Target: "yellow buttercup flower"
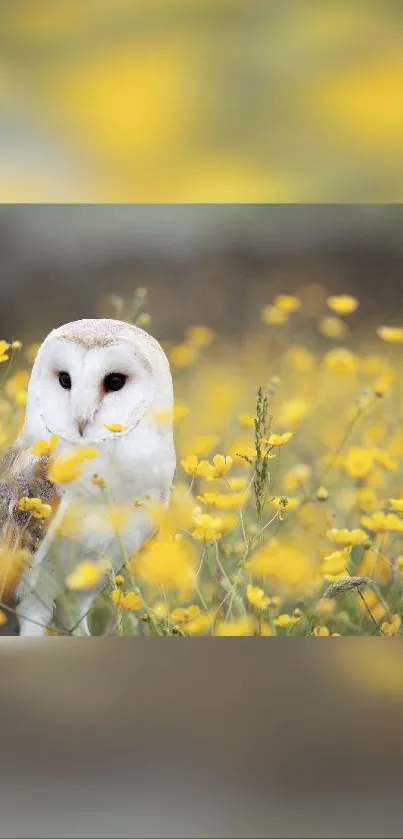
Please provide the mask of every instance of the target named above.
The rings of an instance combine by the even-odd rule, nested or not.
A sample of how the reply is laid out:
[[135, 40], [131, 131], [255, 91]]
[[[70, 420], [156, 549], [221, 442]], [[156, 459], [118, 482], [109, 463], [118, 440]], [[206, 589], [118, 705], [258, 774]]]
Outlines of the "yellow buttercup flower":
[[7, 622], [8, 621], [8, 617], [6, 613], [3, 609], [0, 609], [0, 626], [4, 626]]
[[137, 594], [133, 591], [125, 593], [125, 594], [119, 589], [111, 591], [111, 598], [117, 607], [125, 611], [137, 611], [143, 608], [144, 604], [142, 598]]
[[206, 326], [193, 326], [188, 328], [185, 332], [185, 336], [188, 342], [198, 348], [202, 348], [210, 346], [214, 339], [215, 334], [213, 330]]
[[196, 576], [196, 552], [192, 544], [186, 539], [176, 539], [173, 533], [163, 527], [157, 536], [144, 546], [141, 550], [130, 559], [128, 564], [129, 570], [148, 586], [159, 591], [163, 590], [172, 590], [190, 594], [194, 591]]
[[398, 512], [402, 513], [403, 511], [403, 499], [389, 498], [389, 503], [393, 508], [395, 510]]
[[400, 615], [394, 614], [390, 622], [385, 621], [381, 624], [381, 628], [383, 633], [388, 636], [396, 636], [399, 632], [402, 622]]
[[8, 356], [6, 354], [10, 347], [10, 344], [4, 340], [0, 340], [0, 357], [5, 360], [7, 360]]
[[254, 634], [256, 627], [256, 622], [254, 618], [245, 615], [228, 622], [221, 621], [217, 621], [215, 632], [215, 636], [224, 636], [228, 637], [241, 636], [250, 636]]
[[33, 455], [39, 456], [43, 456], [47, 457], [51, 455], [56, 448], [58, 444], [59, 440], [59, 435], [52, 435], [48, 441], [42, 439], [36, 442], [31, 451]]
[[337, 544], [352, 546], [361, 544], [368, 539], [366, 532], [361, 529], [357, 528], [350, 530], [346, 528], [332, 528], [326, 532], [329, 539]]
[[218, 540], [222, 536], [220, 531], [222, 524], [222, 519], [218, 517], [214, 517], [206, 513], [202, 513], [197, 510], [193, 515], [194, 527], [192, 533], [194, 539], [206, 542], [206, 543]]
[[89, 561], [82, 561], [73, 572], [66, 577], [66, 586], [71, 590], [85, 590], [93, 588], [104, 579], [106, 573], [109, 567], [109, 562], [106, 560], [101, 560], [97, 562]]
[[300, 345], [294, 345], [287, 351], [287, 358], [292, 367], [298, 372], [303, 373], [308, 373], [313, 370], [316, 362], [315, 355], [305, 347]]
[[105, 424], [104, 427], [108, 430], [114, 433], [119, 433], [127, 430], [128, 426], [125, 426], [119, 423], [113, 423], [109, 424]]
[[347, 568], [352, 548], [348, 547], [343, 550], [336, 551], [324, 558], [320, 566], [320, 570], [325, 578], [332, 581], [342, 576], [346, 576]]
[[229, 472], [233, 464], [233, 458], [230, 456], [226, 456], [218, 454], [213, 457], [213, 463], [210, 467], [210, 469], [205, 472], [205, 476], [208, 481], [210, 481], [222, 478]]
[[377, 328], [377, 333], [380, 338], [384, 341], [388, 343], [403, 343], [403, 328], [382, 326]]
[[270, 599], [264, 592], [262, 588], [252, 585], [248, 585], [247, 588], [247, 593], [246, 591], [248, 602], [255, 607], [262, 610], [268, 607], [270, 603]]
[[318, 326], [319, 331], [326, 337], [333, 339], [341, 339], [345, 337], [347, 333], [347, 327], [344, 321], [339, 318], [330, 316], [327, 316], [320, 319]]
[[303, 399], [295, 398], [286, 401], [280, 408], [278, 418], [281, 424], [293, 427], [298, 426], [307, 415], [309, 411], [309, 402]]
[[189, 366], [195, 361], [197, 353], [197, 348], [193, 343], [185, 342], [175, 346], [171, 349], [169, 354], [171, 365], [174, 371], [183, 369]]
[[344, 459], [343, 465], [346, 472], [351, 476], [357, 478], [362, 478], [369, 474], [374, 464], [374, 456], [373, 451], [368, 449], [357, 446], [351, 446], [348, 450]]
[[278, 496], [270, 499], [270, 505], [277, 510], [288, 511], [295, 509], [300, 503], [300, 499], [295, 497], [285, 496]]
[[274, 302], [274, 307], [279, 310], [286, 313], [292, 313], [298, 311], [301, 307], [302, 302], [297, 296], [288, 294], [280, 294], [275, 297]]
[[338, 349], [331, 350], [324, 356], [324, 364], [327, 370], [341, 376], [351, 376], [355, 374], [357, 369], [357, 361], [353, 353], [346, 348], [336, 348]]
[[366, 515], [361, 518], [361, 523], [370, 530], [377, 532], [386, 532], [390, 531], [397, 532], [403, 532], [403, 518], [401, 518], [395, 513], [386, 513], [383, 511], [377, 511], [370, 515]]
[[200, 461], [196, 455], [188, 455], [185, 459], [180, 462], [185, 472], [189, 475], [193, 477], [200, 476], [205, 476], [211, 472], [211, 467], [208, 461]]
[[288, 312], [283, 309], [277, 307], [273, 305], [267, 305], [261, 312], [261, 317], [264, 323], [271, 325], [282, 325], [287, 322], [288, 318]]
[[347, 315], [351, 314], [356, 311], [359, 305], [359, 301], [351, 295], [343, 294], [345, 295], [341, 295], [331, 296], [327, 299], [327, 304], [330, 309], [340, 315]]
[[313, 631], [313, 635], [317, 637], [328, 637], [330, 636], [330, 632], [328, 628], [329, 627], [323, 626], [316, 626]]
[[270, 446], [277, 447], [281, 447], [291, 440], [293, 436], [293, 432], [286, 432], [282, 434], [271, 433], [269, 437], [267, 443]]
[[96, 458], [98, 454], [97, 450], [92, 448], [83, 448], [74, 453], [60, 456], [51, 464], [48, 474], [50, 480], [54, 483], [70, 483], [78, 479], [82, 474], [82, 465], [85, 460]]
[[19, 500], [18, 505], [19, 510], [30, 513], [34, 518], [41, 519], [46, 519], [51, 515], [52, 511], [51, 505], [45, 503], [39, 498], [33, 498], [25, 496]]
[[300, 618], [284, 613], [279, 615], [275, 618], [274, 622], [277, 627], [284, 629], [288, 629], [295, 625], [300, 619]]

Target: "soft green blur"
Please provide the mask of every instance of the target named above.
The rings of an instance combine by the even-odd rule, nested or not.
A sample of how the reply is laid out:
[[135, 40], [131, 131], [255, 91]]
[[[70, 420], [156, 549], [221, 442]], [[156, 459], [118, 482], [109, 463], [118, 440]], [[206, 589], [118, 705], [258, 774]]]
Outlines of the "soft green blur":
[[115, 0], [111, 3], [88, 0], [66, 2], [51, 0], [3, 0], [0, 71], [0, 197], [2, 201], [284, 202], [329, 201], [401, 201], [403, 192], [403, 112], [401, 106], [403, 55], [401, 39], [402, 4], [392, 0], [289, 0], [279, 3], [256, 0]]

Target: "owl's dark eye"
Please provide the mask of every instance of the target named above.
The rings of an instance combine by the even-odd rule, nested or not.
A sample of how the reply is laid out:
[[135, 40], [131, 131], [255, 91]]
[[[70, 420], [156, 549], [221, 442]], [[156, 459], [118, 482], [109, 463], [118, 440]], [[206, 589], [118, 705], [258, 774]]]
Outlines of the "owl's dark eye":
[[103, 386], [106, 392], [118, 391], [122, 389], [126, 383], [127, 377], [126, 375], [118, 373], [111, 373], [104, 377]]
[[68, 372], [64, 371], [60, 371], [58, 377], [61, 387], [67, 390], [70, 390], [72, 386], [71, 378]]

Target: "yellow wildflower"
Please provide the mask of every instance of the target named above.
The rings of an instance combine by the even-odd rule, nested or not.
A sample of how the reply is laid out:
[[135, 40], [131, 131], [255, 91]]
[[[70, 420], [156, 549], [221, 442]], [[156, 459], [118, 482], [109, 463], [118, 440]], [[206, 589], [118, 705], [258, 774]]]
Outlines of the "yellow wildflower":
[[98, 453], [96, 449], [90, 448], [83, 448], [74, 453], [66, 455], [60, 456], [51, 464], [49, 471], [49, 478], [54, 483], [69, 483], [74, 481], [80, 477], [82, 473], [81, 464], [87, 459], [92, 459], [97, 457]]
[[34, 518], [41, 519], [47, 518], [51, 515], [52, 511], [51, 505], [45, 503], [39, 498], [33, 498], [25, 496], [19, 500], [18, 505], [19, 510], [30, 513]]
[[2, 609], [0, 609], [0, 626], [4, 626], [7, 623], [8, 619], [6, 612]]
[[[250, 494], [249, 490], [242, 492], [237, 492], [222, 494], [217, 494], [215, 500], [215, 506], [220, 510], [234, 510], [244, 506], [248, 500]], [[205, 493], [206, 498], [210, 493]]]
[[125, 594], [119, 589], [111, 591], [111, 598], [117, 607], [125, 611], [137, 611], [143, 608], [144, 604], [141, 597], [133, 591], [128, 592]]
[[333, 528], [327, 531], [327, 537], [332, 541], [338, 544], [350, 546], [362, 544], [368, 538], [366, 532], [358, 528], [350, 530], [346, 528]]
[[398, 614], [394, 614], [390, 622], [385, 621], [381, 624], [381, 628], [383, 633], [388, 636], [396, 636], [399, 632], [402, 622], [401, 618]]
[[124, 580], [123, 576], [120, 574], [116, 574], [114, 580], [116, 585], [119, 586], [123, 584]]
[[184, 623], [190, 620], [195, 620], [199, 616], [200, 612], [200, 607], [196, 605], [192, 605], [185, 608], [178, 608], [173, 610], [170, 615], [171, 620], [176, 623]]
[[59, 435], [52, 435], [48, 441], [42, 439], [36, 442], [31, 451], [31, 453], [37, 456], [44, 456], [48, 457], [54, 451], [58, 444], [59, 440]]
[[299, 499], [295, 497], [283, 496], [279, 496], [271, 499], [270, 504], [273, 508], [277, 510], [288, 511], [295, 509], [300, 503]]
[[390, 531], [399, 532], [403, 532], [403, 518], [401, 518], [395, 513], [386, 513], [382, 511], [377, 511], [370, 515], [366, 515], [361, 518], [361, 523], [370, 530], [377, 532], [386, 532]]
[[197, 349], [194, 344], [184, 342], [173, 347], [170, 352], [170, 360], [173, 370], [179, 370], [188, 367], [195, 361], [196, 357]]
[[382, 326], [377, 328], [377, 333], [380, 338], [384, 341], [388, 343], [403, 343], [403, 328]]
[[346, 575], [349, 558], [350, 558], [351, 548], [348, 547], [343, 550], [336, 551], [324, 558], [320, 566], [320, 570], [325, 579], [332, 581]]
[[321, 598], [318, 603], [316, 610], [320, 615], [326, 617], [333, 614], [335, 612], [336, 606], [335, 600], [333, 599]]
[[185, 472], [189, 475], [193, 477], [200, 476], [206, 476], [206, 474], [211, 472], [211, 467], [208, 461], [200, 461], [196, 455], [188, 455], [185, 459], [180, 462]]
[[22, 342], [18, 340], [14, 340], [16, 341], [12, 341], [11, 345], [11, 349], [15, 351], [19, 351], [22, 347]]
[[345, 456], [343, 464], [344, 468], [351, 477], [359, 478], [366, 477], [373, 467], [374, 459], [373, 451], [368, 449], [357, 446], [351, 446], [348, 450]]
[[108, 430], [114, 433], [119, 433], [127, 430], [128, 426], [125, 426], [119, 423], [113, 423], [109, 424], [105, 424], [104, 427]]
[[325, 626], [316, 626], [313, 631], [313, 635], [317, 637], [326, 637], [330, 636], [330, 632], [328, 628]]
[[6, 360], [9, 358], [6, 354], [10, 347], [10, 344], [4, 340], [0, 340], [0, 356], [2, 360]]
[[278, 308], [273, 305], [267, 305], [261, 312], [261, 317], [264, 323], [271, 325], [282, 325], [287, 322], [288, 318], [288, 313], [282, 309]]
[[86, 590], [92, 588], [102, 581], [109, 567], [109, 562], [106, 560], [101, 560], [96, 562], [87, 560], [80, 563], [72, 573], [67, 576], [66, 581], [66, 586], [71, 590]]
[[288, 350], [287, 355], [288, 360], [293, 368], [298, 372], [303, 373], [310, 373], [314, 368], [316, 361], [314, 354], [302, 345], [294, 345]]
[[274, 307], [279, 310], [286, 313], [292, 313], [298, 311], [301, 307], [302, 302], [297, 296], [288, 294], [280, 294], [275, 297], [274, 302]]
[[293, 436], [293, 432], [286, 432], [282, 434], [271, 433], [269, 437], [267, 442], [269, 446], [277, 447], [281, 447], [291, 440]]
[[296, 587], [310, 583], [314, 575], [314, 569], [311, 565], [307, 556], [300, 546], [291, 540], [279, 541], [273, 538], [269, 544], [254, 554], [245, 566], [254, 576], [271, 579], [287, 587]]
[[232, 445], [229, 450], [229, 455], [232, 457], [234, 464], [244, 465], [248, 462], [244, 459], [249, 457], [249, 460], [254, 460], [256, 457], [256, 451], [255, 447], [251, 445], [249, 441], [243, 440], [236, 440]]
[[329, 493], [326, 487], [322, 486], [321, 486], [317, 489], [316, 494], [316, 496], [317, 500], [321, 502], [326, 502], [327, 501], [329, 497]]
[[254, 618], [244, 615], [227, 622], [222, 621], [218, 621], [216, 625], [215, 632], [216, 636], [250, 636], [254, 634], [256, 626], [256, 622]]
[[306, 416], [309, 410], [309, 404], [305, 399], [294, 398], [296, 399], [291, 399], [285, 402], [280, 408], [278, 419], [283, 425], [294, 427], [298, 426]]
[[195, 539], [206, 543], [220, 539], [221, 535], [220, 529], [222, 525], [222, 519], [205, 513], [200, 513], [198, 508], [193, 515], [193, 521], [195, 526], [193, 529], [192, 534]]
[[326, 337], [333, 339], [339, 339], [344, 338], [347, 332], [347, 328], [345, 323], [339, 318], [330, 316], [326, 316], [321, 318], [318, 324], [318, 328], [321, 333]]
[[210, 467], [210, 469], [205, 472], [205, 476], [208, 481], [210, 481], [224, 477], [230, 470], [233, 464], [233, 459], [230, 455], [226, 456], [218, 454], [213, 457], [213, 463]]
[[301, 619], [285, 613], [279, 615], [275, 618], [274, 622], [277, 627], [285, 629], [288, 629], [296, 624]]
[[263, 589], [253, 585], [247, 585], [247, 598], [250, 603], [257, 608], [263, 610], [269, 605], [270, 601], [269, 597], [264, 593]]
[[201, 635], [206, 633], [210, 628], [212, 623], [213, 617], [209, 614], [204, 614], [200, 613], [198, 616], [193, 619], [187, 621], [183, 626], [183, 630], [186, 634], [193, 635]]
[[177, 540], [172, 532], [162, 529], [158, 535], [129, 560], [128, 566], [130, 571], [135, 574], [147, 585], [157, 589], [174, 590], [191, 593], [194, 589], [195, 583], [195, 576], [196, 553], [192, 545], [185, 539]]
[[372, 451], [373, 457], [375, 462], [384, 469], [388, 471], [396, 471], [399, 467], [399, 463], [388, 451], [377, 448], [374, 448]]
[[10, 546], [6, 544], [0, 544], [0, 600], [14, 594], [16, 587], [20, 581], [28, 565], [30, 555], [28, 551], [24, 549], [10, 549]]
[[347, 315], [351, 314], [356, 311], [359, 305], [359, 301], [351, 295], [344, 294], [342, 295], [337, 295], [328, 297], [326, 302], [329, 308], [333, 311], [340, 315]]
[[198, 348], [202, 348], [210, 346], [213, 341], [215, 333], [212, 329], [206, 326], [193, 326], [186, 329], [185, 334], [187, 341], [194, 346]]
[[357, 362], [353, 353], [349, 350], [345, 348], [338, 348], [329, 351], [324, 357], [324, 364], [327, 370], [341, 376], [349, 376], [354, 375], [357, 369]]
[[391, 498], [389, 499], [389, 503], [393, 508], [393, 509], [400, 513], [403, 512], [403, 499]]
[[359, 488], [356, 492], [356, 502], [359, 507], [364, 511], [369, 512], [375, 509], [378, 509], [383, 506], [383, 502], [379, 500], [372, 489], [368, 488]]

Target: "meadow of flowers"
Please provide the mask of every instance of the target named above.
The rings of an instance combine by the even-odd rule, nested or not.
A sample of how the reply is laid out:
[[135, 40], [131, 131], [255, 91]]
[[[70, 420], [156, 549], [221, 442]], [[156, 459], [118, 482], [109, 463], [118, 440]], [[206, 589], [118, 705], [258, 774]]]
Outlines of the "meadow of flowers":
[[[171, 364], [175, 390], [174, 423], [177, 453], [177, 471], [168, 513], [149, 507], [158, 527], [157, 535], [135, 556], [124, 556], [121, 574], [109, 576], [109, 583], [92, 610], [89, 623], [93, 634], [184, 636], [288, 636], [400, 635], [403, 609], [403, 393], [399, 378], [403, 328], [383, 324], [363, 325], [359, 317], [359, 301], [350, 295], [329, 296], [320, 286], [305, 286], [296, 295], [284, 294], [262, 304], [259, 329], [233, 342], [222, 338], [205, 325], [189, 326], [179, 343], [163, 343]], [[29, 371], [38, 347], [4, 340], [0, 346], [0, 441], [3, 452], [12, 443], [22, 425]], [[79, 480], [83, 462], [94, 457], [91, 449], [82, 450], [68, 461], [57, 456], [57, 440], [38, 441], [33, 453], [49, 456], [49, 476], [60, 483]], [[1, 623], [6, 623], [12, 610], [7, 599], [24, 567], [24, 554], [3, 544], [0, 554]], [[131, 305], [113, 295], [110, 300], [113, 315], [153, 330], [146, 289], [137, 289]], [[75, 571], [66, 577], [66, 591], [92, 588], [108, 567], [107, 556], [100, 563], [78, 562]], [[23, 498], [19, 508], [46, 522], [52, 510], [41, 499]], [[109, 509], [117, 534], [124, 521], [125, 510]], [[104, 476], [93, 474], [93, 483], [107, 495]], [[149, 504], [148, 498], [128, 499], [135, 507]], [[156, 418], [161, 424], [172, 419], [162, 414]]]

